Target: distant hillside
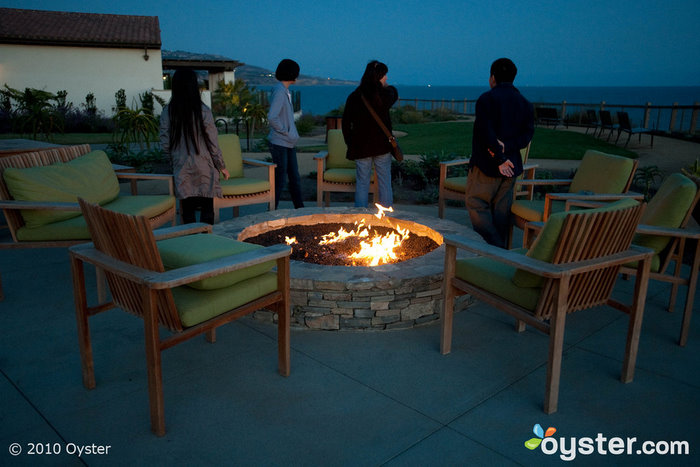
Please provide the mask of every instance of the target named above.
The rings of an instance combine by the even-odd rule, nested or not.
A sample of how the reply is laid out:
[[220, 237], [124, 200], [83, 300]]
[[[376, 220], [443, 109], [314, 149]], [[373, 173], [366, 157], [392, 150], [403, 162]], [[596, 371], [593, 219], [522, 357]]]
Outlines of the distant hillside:
[[[236, 68], [235, 73], [236, 79], [241, 79], [249, 85], [255, 86], [264, 85], [274, 85], [277, 81], [274, 76], [274, 71], [251, 65], [244, 65]], [[358, 85], [357, 81], [344, 80], [315, 77], [301, 74], [297, 80], [296, 85]]]

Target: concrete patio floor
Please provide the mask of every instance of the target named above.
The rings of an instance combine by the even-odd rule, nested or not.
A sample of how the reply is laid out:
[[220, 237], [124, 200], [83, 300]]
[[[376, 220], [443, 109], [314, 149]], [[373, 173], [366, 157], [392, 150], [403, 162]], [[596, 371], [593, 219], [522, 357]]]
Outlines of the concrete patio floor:
[[[292, 330], [292, 375], [285, 379], [276, 373], [276, 326], [246, 318], [219, 329], [215, 345], [199, 337], [163, 352], [166, 435], [160, 439], [150, 432], [142, 321], [116, 309], [91, 319], [97, 387], [88, 391], [82, 385], [68, 256], [65, 249], [3, 250], [0, 259], [5, 298], [0, 304], [0, 324], [4, 330], [0, 346], [0, 464], [5, 465], [449, 465], [555, 465], [573, 457], [582, 464], [647, 465], [697, 465], [700, 461], [700, 317], [694, 316], [687, 347], [678, 347], [682, 300], [673, 314], [664, 310], [669, 288], [666, 284], [650, 283], [634, 382], [625, 385], [619, 381], [628, 320], [625, 314], [606, 307], [570, 315], [567, 327], [558, 413], [547, 415], [542, 412], [548, 344], [547, 337], [532, 329], [518, 335], [510, 318], [478, 302], [456, 315], [452, 354], [444, 356], [439, 353], [439, 324], [397, 331], [343, 332]], [[557, 428], [553, 438], [569, 450], [572, 438], [636, 438], [631, 454], [612, 454], [604, 443], [607, 454], [553, 453], [526, 449], [524, 442], [534, 437], [533, 425]], [[690, 455], [637, 455], [644, 442], [688, 441]], [[633, 281], [618, 281], [615, 296], [629, 298]], [[467, 223], [465, 211], [451, 207], [446, 214], [457, 222]], [[404, 206], [436, 217], [438, 207]], [[102, 452], [78, 455], [78, 447]], [[19, 446], [21, 454], [10, 455]]]

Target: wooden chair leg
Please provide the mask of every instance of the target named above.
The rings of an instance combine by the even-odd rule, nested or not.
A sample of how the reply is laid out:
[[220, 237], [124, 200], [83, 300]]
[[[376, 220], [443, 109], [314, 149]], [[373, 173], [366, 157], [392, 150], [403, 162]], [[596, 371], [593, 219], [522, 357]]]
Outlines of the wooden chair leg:
[[569, 285], [569, 280], [566, 276], [558, 282], [556, 295], [557, 299], [556, 309], [552, 314], [550, 321], [550, 336], [546, 386], [544, 404], [544, 412], [548, 414], [556, 412], [558, 408], [558, 398], [560, 381], [563, 346], [565, 325], [567, 309], [567, 301]]
[[290, 261], [288, 256], [277, 260], [278, 288], [282, 293], [282, 301], [277, 305], [278, 315], [278, 372], [283, 376], [289, 376], [291, 371], [290, 338], [290, 323], [291, 319], [289, 278], [290, 274]]
[[205, 338], [208, 343], [212, 343], [212, 344], [216, 342], [216, 328], [212, 328], [205, 333]]
[[[675, 278], [680, 278], [681, 276], [683, 262], [683, 258], [685, 253], [685, 238], [674, 241], [677, 243], [674, 249], [673, 244], [671, 252], [676, 251], [672, 256], [675, 263], [673, 274]], [[668, 312], [673, 312], [678, 294], [679, 286], [679, 282], [672, 282], [671, 287], [670, 295], [669, 297]]]
[[85, 275], [83, 262], [71, 256], [71, 266], [72, 276], [78, 335], [78, 340], [81, 359], [82, 377], [84, 386], [88, 389], [94, 389], [96, 385], [94, 373], [94, 366], [88, 320], [87, 299], [85, 284]]
[[160, 343], [158, 328], [157, 290], [144, 290], [144, 320], [145, 340], [146, 360], [148, 381], [149, 399], [151, 422], [151, 428], [154, 434], [161, 436], [165, 435], [164, 403]]
[[697, 240], [688, 282], [688, 291], [686, 297], [686, 301], [679, 343], [680, 346], [685, 346], [687, 342], [691, 318], [693, 310], [694, 300], [698, 280], [698, 276], [700, 273], [700, 240]]
[[452, 284], [452, 280], [455, 276], [456, 247], [447, 244], [445, 254], [445, 269], [443, 283], [443, 304], [441, 314], [441, 339], [440, 348], [441, 354], [445, 355], [451, 353], [451, 348], [453, 327], [454, 301], [455, 293]]
[[651, 260], [646, 259], [639, 262], [637, 269], [634, 294], [633, 303], [630, 312], [625, 354], [621, 376], [621, 382], [627, 383], [633, 380], [641, 328], [650, 272]]
[[443, 197], [439, 197], [438, 204], [438, 215], [440, 219], [444, 218], [445, 199]]

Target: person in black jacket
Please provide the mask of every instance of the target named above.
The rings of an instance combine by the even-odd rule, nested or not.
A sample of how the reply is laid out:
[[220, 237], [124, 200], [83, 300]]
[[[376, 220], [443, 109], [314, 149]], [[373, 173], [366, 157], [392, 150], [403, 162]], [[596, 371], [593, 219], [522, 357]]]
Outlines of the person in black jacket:
[[534, 134], [534, 112], [532, 104], [523, 97], [513, 84], [517, 71], [515, 64], [507, 58], [502, 58], [493, 62], [490, 71], [489, 85], [491, 89], [480, 96], [476, 104], [471, 156], [466, 191], [466, 203], [472, 225], [475, 231], [481, 235], [487, 243], [504, 248], [508, 238], [515, 180], [523, 171], [523, 164], [519, 150], [527, 146]]
[[363, 95], [388, 129], [392, 129], [389, 111], [398, 98], [398, 93], [395, 87], [387, 85], [388, 66], [375, 60], [368, 63], [360, 84], [347, 98], [342, 120], [342, 129], [345, 142], [348, 148], [346, 158], [356, 161], [356, 180], [355, 207], [367, 207], [372, 165], [373, 163], [377, 175], [379, 202], [383, 207], [390, 207], [394, 204], [391, 180], [391, 144], [387, 136], [369, 111], [362, 98]]

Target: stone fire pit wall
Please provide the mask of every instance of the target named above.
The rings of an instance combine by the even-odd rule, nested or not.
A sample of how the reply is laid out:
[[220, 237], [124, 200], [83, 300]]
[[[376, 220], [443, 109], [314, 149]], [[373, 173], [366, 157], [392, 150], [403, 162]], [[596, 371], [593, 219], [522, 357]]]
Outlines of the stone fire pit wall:
[[[442, 246], [423, 256], [403, 262], [372, 267], [342, 266], [329, 266], [293, 261], [290, 267], [291, 280], [292, 326], [324, 330], [383, 330], [407, 328], [437, 320], [440, 314], [444, 257], [443, 235], [460, 234], [474, 238], [476, 234], [465, 226], [443, 219], [421, 216], [410, 211], [387, 213], [388, 222], [410, 228], [413, 233], [430, 237]], [[251, 215], [226, 221], [214, 226], [214, 233], [242, 240], [260, 233], [294, 224], [309, 224], [339, 222], [352, 222], [364, 218], [367, 224], [383, 225], [368, 209], [346, 208], [307, 208], [296, 210], [280, 210]], [[274, 313], [261, 310], [255, 314], [256, 319], [273, 321]], [[471, 301], [469, 296], [462, 296], [458, 303], [458, 308], [468, 305]]]

